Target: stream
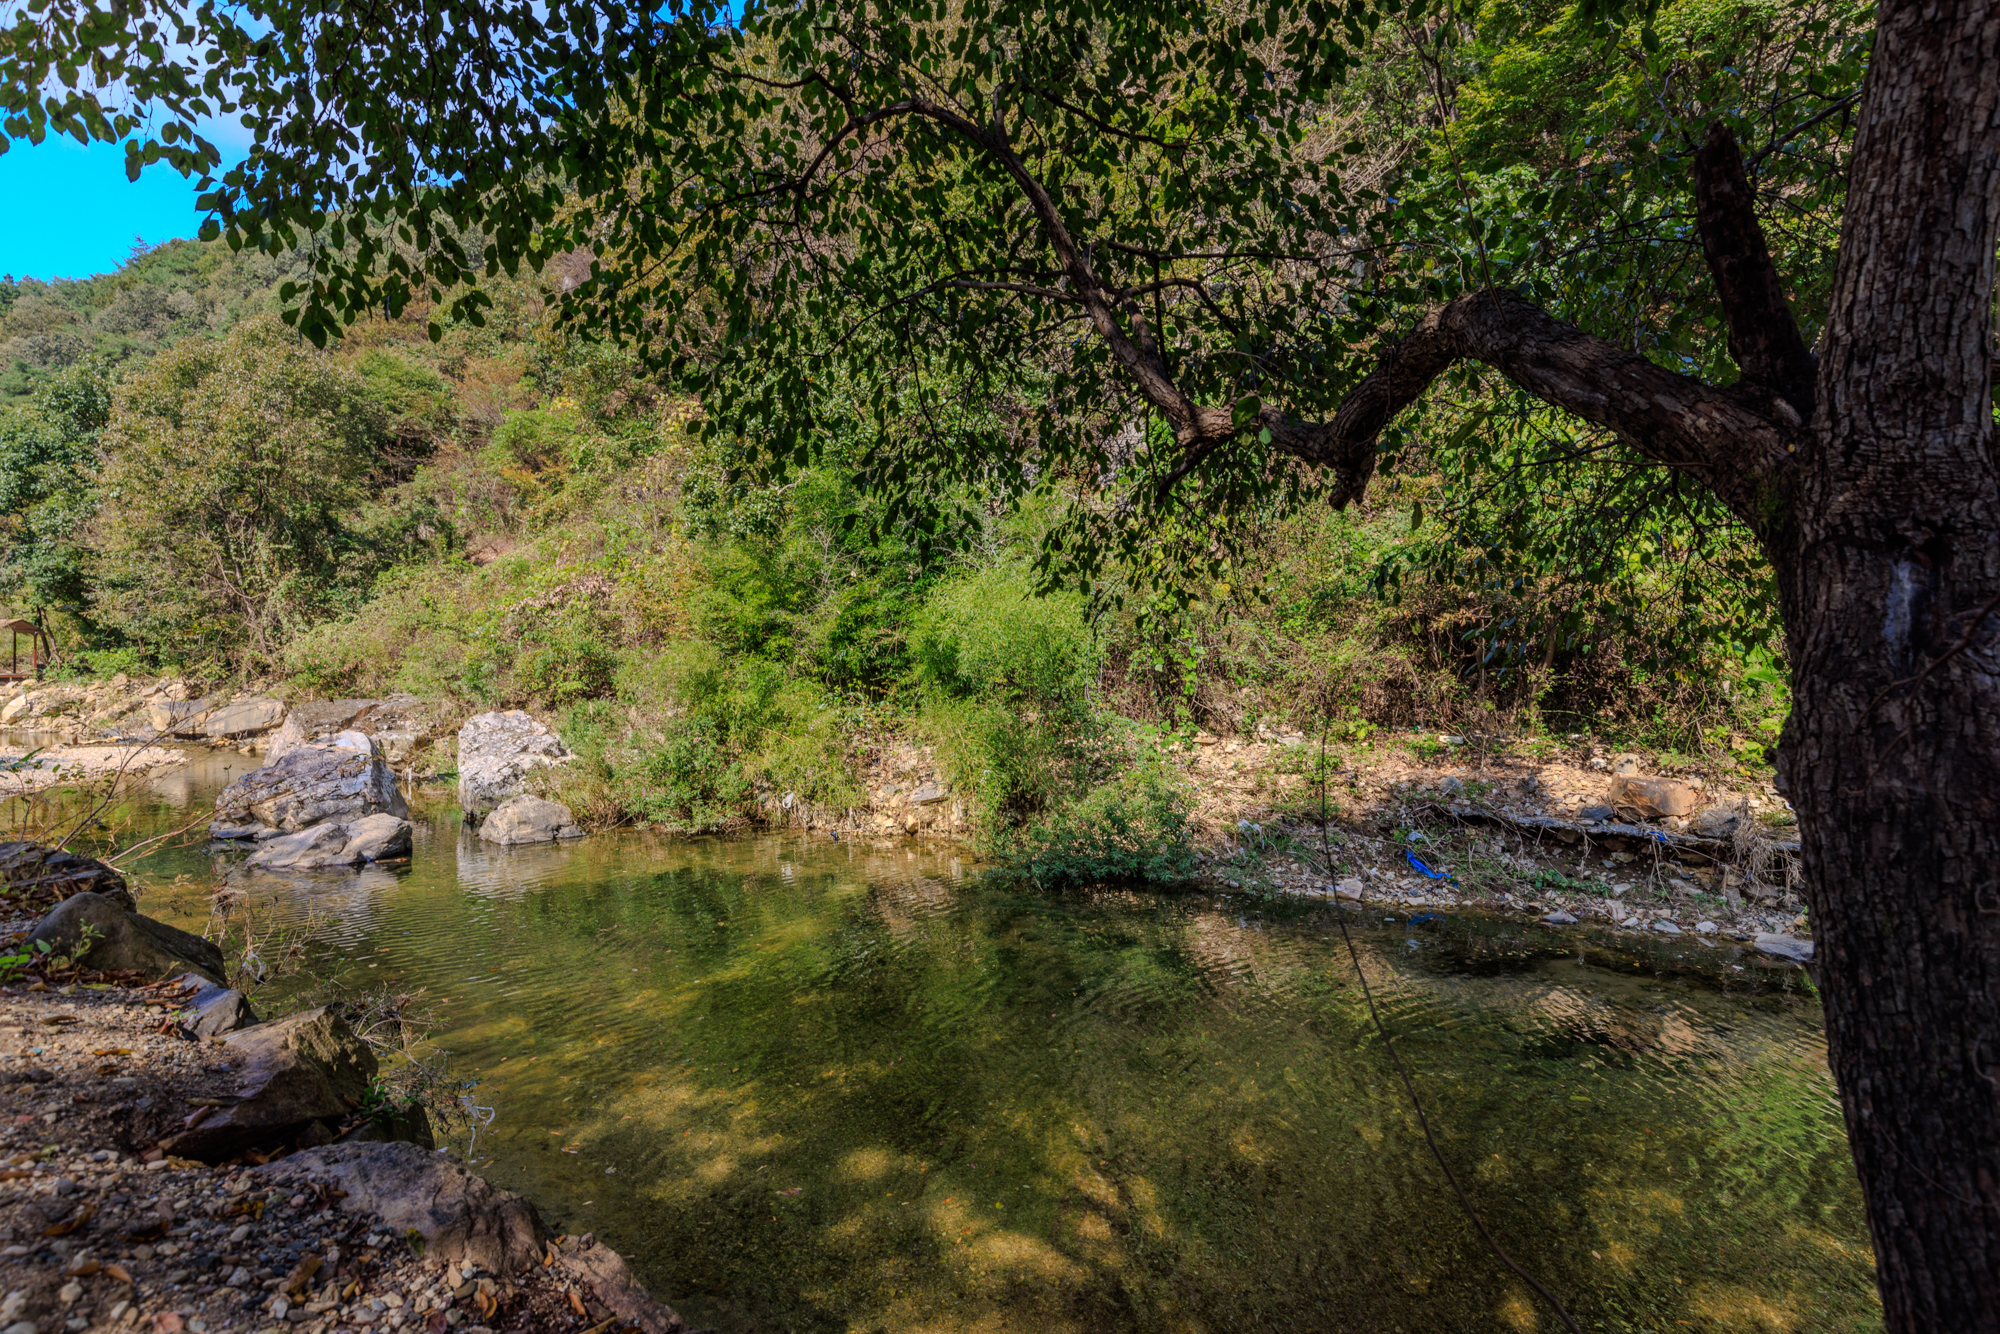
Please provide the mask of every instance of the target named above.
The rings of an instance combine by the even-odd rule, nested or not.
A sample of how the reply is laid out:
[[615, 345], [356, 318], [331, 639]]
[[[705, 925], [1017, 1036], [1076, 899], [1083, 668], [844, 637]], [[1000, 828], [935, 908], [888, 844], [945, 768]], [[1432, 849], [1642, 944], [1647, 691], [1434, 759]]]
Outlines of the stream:
[[[1326, 907], [1120, 890], [1054, 896], [1000, 881], [948, 846], [835, 843], [822, 835], [683, 840], [628, 830], [558, 847], [493, 849], [465, 832], [452, 805], [418, 809], [409, 865], [288, 877], [246, 872], [202, 844], [152, 855], [140, 868], [142, 911], [199, 930], [218, 874], [247, 889], [253, 919], [269, 927], [317, 921], [309, 971], [273, 982], [256, 997], [264, 1013], [327, 990], [424, 992], [442, 1020], [435, 1039], [491, 1124], [451, 1142], [494, 1181], [532, 1197], [553, 1228], [602, 1235], [692, 1327], [725, 1331], [1550, 1331], [1561, 1327], [1482, 1246], [1439, 1171], [1370, 1019], [1332, 911]], [[1440, 1145], [1497, 1238], [1593, 1331], [1841, 1331], [1879, 1328], [1868, 1234], [1825, 1053], [1821, 1011], [1802, 975], [1701, 959], [1694, 940], [1655, 956], [1616, 956], [1537, 924], [1370, 909], [1349, 917], [1375, 999], [1426, 1103]], [[117, 815], [127, 834], [185, 823], [255, 760], [203, 752]]]

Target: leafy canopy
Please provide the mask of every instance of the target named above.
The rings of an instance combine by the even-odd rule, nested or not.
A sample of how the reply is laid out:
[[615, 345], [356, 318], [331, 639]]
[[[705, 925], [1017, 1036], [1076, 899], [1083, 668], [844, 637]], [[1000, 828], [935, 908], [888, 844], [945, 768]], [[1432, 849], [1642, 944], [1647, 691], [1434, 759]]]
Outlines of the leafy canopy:
[[[1090, 581], [1113, 556], [1179, 601], [1254, 588], [1231, 525], [1316, 496], [1315, 471], [1273, 448], [1260, 412], [1322, 420], [1423, 307], [1485, 284], [1512, 285], [1586, 327], [1690, 373], [1727, 380], [1726, 345], [1692, 231], [1688, 166], [1710, 121], [1737, 131], [1809, 336], [1831, 266], [1848, 132], [1873, 19], [1863, 3], [1690, 0], [1652, 6], [1313, 0], [1282, 3], [995, 0], [749, 4], [736, 24], [720, 6], [402, 0], [351, 8], [300, 1], [186, 9], [39, 0], [17, 10], [0, 52], [7, 134], [118, 137], [149, 123], [130, 158], [202, 172], [214, 226], [234, 244], [308, 251], [312, 278], [286, 291], [296, 328], [319, 344], [368, 308], [438, 302], [440, 320], [481, 320], [480, 277], [556, 261], [564, 317], [627, 343], [702, 396], [711, 426], [744, 442], [743, 462], [774, 475], [812, 460], [845, 383], [870, 386], [875, 435], [860, 472], [916, 544], [976, 530], [965, 483], [1004, 502], [1038, 490], [1066, 498], [1041, 560]], [[1446, 513], [1499, 582], [1539, 579], [1562, 548], [1536, 519], [1556, 508], [1612, 543], [1640, 534], [1673, 559], [1735, 560], [1710, 539], [1728, 527], [1710, 499], [1671, 486], [1616, 441], [1561, 422], [1466, 371], [1433, 400], [1447, 419], [1383, 437], [1389, 475], [1501, 478], [1457, 491]], [[1164, 393], [1230, 416], [1234, 436], [1191, 460], [1158, 409]], [[245, 162], [224, 172], [200, 122], [236, 114], [255, 140]], [[1538, 473], [1566, 469], [1572, 498], [1554, 507]]]

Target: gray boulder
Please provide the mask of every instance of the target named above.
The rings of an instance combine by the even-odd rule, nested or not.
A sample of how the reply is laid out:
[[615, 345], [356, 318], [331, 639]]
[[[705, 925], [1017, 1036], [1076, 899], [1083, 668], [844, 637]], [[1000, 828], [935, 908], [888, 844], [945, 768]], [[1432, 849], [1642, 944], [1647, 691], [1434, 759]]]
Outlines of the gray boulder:
[[[139, 971], [152, 978], [164, 978], [192, 971], [219, 985], [225, 977], [221, 950], [212, 942], [129, 911], [110, 898], [91, 892], [82, 892], [65, 899], [47, 915], [28, 938], [30, 944], [47, 942], [53, 952], [77, 957], [88, 968], [110, 971]], [[84, 948], [86, 930], [96, 933], [93, 943]]]
[[592, 1234], [564, 1237], [556, 1246], [558, 1263], [587, 1286], [593, 1295], [618, 1318], [619, 1327], [636, 1327], [648, 1334], [679, 1334], [685, 1327], [677, 1314], [652, 1298], [634, 1276], [620, 1254], [595, 1240]]
[[312, 746], [295, 749], [276, 762], [241, 776], [216, 799], [217, 822], [236, 826], [254, 821], [290, 833], [324, 821], [348, 819], [379, 813], [406, 818], [408, 807], [387, 764], [374, 754], [339, 746]]
[[320, 744], [333, 735], [349, 728], [355, 719], [377, 702], [369, 700], [338, 700], [297, 705], [291, 710], [280, 729], [274, 735], [266, 754], [267, 763], [275, 763], [291, 752], [305, 746]]
[[347, 867], [408, 856], [412, 845], [413, 827], [408, 820], [383, 812], [352, 821], [326, 821], [289, 834], [281, 834], [262, 843], [248, 859], [246, 865], [274, 870], [312, 870]]
[[516, 710], [477, 715], [466, 722], [459, 733], [458, 758], [461, 808], [474, 817], [489, 812], [511, 797], [522, 794], [529, 774], [540, 766], [568, 761], [569, 752], [554, 732], [525, 712]]
[[286, 707], [281, 701], [260, 697], [230, 702], [205, 697], [192, 701], [154, 700], [146, 705], [147, 719], [156, 733], [192, 739], [225, 740], [256, 735], [278, 727], [286, 718]]
[[328, 821], [288, 834], [283, 834], [261, 844], [247, 861], [250, 866], [276, 870], [311, 870], [353, 866], [357, 861], [346, 853], [349, 839], [346, 826], [336, 821]]
[[219, 1037], [260, 1023], [246, 995], [241, 991], [220, 986], [195, 974], [186, 974], [177, 980], [186, 994], [187, 1013], [181, 1022], [198, 1037]]
[[286, 706], [280, 701], [267, 698], [254, 698], [216, 706], [198, 720], [199, 735], [211, 740], [238, 739], [266, 732], [282, 723], [286, 715]]
[[547, 842], [583, 836], [585, 832], [576, 822], [570, 809], [562, 804], [527, 795], [509, 798], [485, 817], [479, 826], [478, 835], [484, 841], [506, 846]]
[[330, 1143], [338, 1124], [360, 1107], [378, 1067], [374, 1055], [333, 1010], [323, 1007], [238, 1031], [222, 1040], [241, 1071], [233, 1105], [215, 1111], [163, 1145], [172, 1154], [214, 1163], [252, 1148]]
[[91, 892], [108, 899], [126, 911], [136, 911], [136, 904], [124, 877], [106, 864], [82, 855], [29, 842], [0, 842], [0, 894], [22, 909], [37, 910], [80, 892]]
[[555, 1262], [616, 1316], [620, 1328], [638, 1328], [648, 1334], [680, 1334], [686, 1327], [675, 1312], [650, 1297], [618, 1253], [589, 1234], [565, 1237], [551, 1247], [549, 1234], [532, 1205], [521, 1196], [494, 1186], [464, 1167], [413, 1143], [351, 1143], [309, 1149], [257, 1170], [259, 1176], [286, 1190], [317, 1183], [344, 1192], [336, 1205], [340, 1210], [378, 1218], [387, 1231], [422, 1236], [425, 1260], [472, 1265], [498, 1275], [518, 1274], [543, 1264], [553, 1248]]
[[411, 855], [413, 828], [410, 821], [384, 813], [365, 817], [347, 825], [348, 843], [344, 851], [358, 863], [368, 863], [403, 858]]

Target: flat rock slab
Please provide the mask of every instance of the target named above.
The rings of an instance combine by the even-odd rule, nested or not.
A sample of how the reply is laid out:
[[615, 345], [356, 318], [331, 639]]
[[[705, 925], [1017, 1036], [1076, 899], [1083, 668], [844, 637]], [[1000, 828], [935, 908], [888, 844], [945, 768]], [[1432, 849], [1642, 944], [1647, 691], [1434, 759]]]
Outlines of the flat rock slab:
[[478, 835], [482, 841], [508, 846], [549, 842], [583, 836], [585, 832], [575, 821], [571, 810], [562, 804], [527, 795], [507, 799], [479, 824]]
[[323, 1007], [238, 1031], [222, 1039], [242, 1071], [234, 1105], [216, 1110], [164, 1145], [172, 1154], [215, 1163], [249, 1149], [291, 1144], [326, 1144], [334, 1138], [334, 1128], [361, 1106], [379, 1066], [372, 1052], [333, 1010]]
[[515, 710], [477, 715], [466, 722], [459, 733], [458, 752], [461, 808], [474, 815], [484, 815], [511, 797], [522, 795], [528, 774], [540, 766], [567, 761], [571, 753], [553, 731], [527, 713]]
[[[54, 908], [28, 937], [30, 943], [47, 943], [53, 952], [78, 957], [89, 968], [111, 971], [137, 971], [157, 980], [192, 971], [219, 985], [224, 979], [224, 960], [215, 943], [129, 911], [110, 898], [90, 891], [70, 896]], [[86, 933], [96, 937], [85, 949]]]
[[1801, 939], [1787, 934], [1771, 933], [1757, 933], [1753, 941], [1755, 948], [1764, 953], [1802, 963], [1812, 962], [1815, 951], [1814, 941]]
[[262, 697], [235, 701], [224, 701], [208, 698], [186, 701], [156, 700], [146, 705], [147, 720], [156, 733], [192, 739], [223, 740], [257, 735], [277, 727], [285, 720], [287, 709], [282, 701]]
[[128, 912], [136, 910], [136, 903], [122, 874], [92, 858], [30, 842], [0, 842], [0, 892], [18, 912], [40, 911], [79, 892], [90, 892], [102, 896]]
[[238, 777], [217, 799], [216, 816], [219, 825], [240, 825], [254, 822], [289, 833], [328, 820], [354, 819], [378, 813], [407, 818], [408, 807], [386, 762], [371, 753], [339, 746], [312, 746], [295, 749], [277, 762]]

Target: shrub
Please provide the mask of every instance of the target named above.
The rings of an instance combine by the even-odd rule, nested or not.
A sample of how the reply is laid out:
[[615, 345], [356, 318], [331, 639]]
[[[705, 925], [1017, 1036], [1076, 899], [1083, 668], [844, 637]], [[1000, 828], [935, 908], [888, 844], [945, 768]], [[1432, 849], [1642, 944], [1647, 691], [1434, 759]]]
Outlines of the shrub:
[[1166, 766], [1149, 760], [1094, 788], [1079, 801], [1035, 822], [996, 845], [1002, 860], [1044, 887], [1083, 886], [1110, 882], [1177, 883], [1191, 879], [1196, 864], [1190, 843], [1193, 796]]

